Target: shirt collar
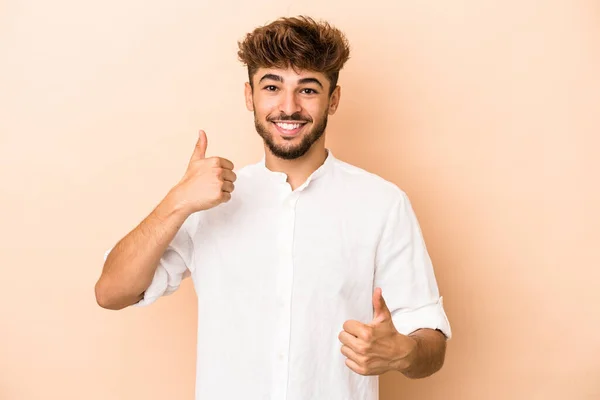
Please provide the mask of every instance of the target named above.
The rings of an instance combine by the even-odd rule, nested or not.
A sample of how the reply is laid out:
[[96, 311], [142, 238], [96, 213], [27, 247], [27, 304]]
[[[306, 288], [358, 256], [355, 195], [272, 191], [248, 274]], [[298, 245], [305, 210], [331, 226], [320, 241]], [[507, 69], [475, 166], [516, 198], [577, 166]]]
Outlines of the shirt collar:
[[[327, 156], [323, 164], [316, 169], [308, 178], [306, 182], [303, 186], [308, 184], [311, 181], [317, 179], [322, 176], [326, 174], [331, 168], [335, 160], [333, 153], [329, 148], [326, 148], [327, 152]], [[266, 159], [264, 155], [258, 164], [262, 171], [269, 175], [277, 178], [284, 182], [287, 181], [287, 174], [280, 172], [272, 171], [267, 168], [265, 163]]]

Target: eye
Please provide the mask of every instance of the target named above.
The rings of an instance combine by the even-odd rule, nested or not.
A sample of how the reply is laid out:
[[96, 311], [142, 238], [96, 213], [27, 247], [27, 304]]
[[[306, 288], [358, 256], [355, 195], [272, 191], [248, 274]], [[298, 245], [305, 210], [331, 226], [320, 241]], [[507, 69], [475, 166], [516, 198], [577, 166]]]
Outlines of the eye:
[[319, 93], [315, 90], [310, 88], [306, 88], [301, 91], [305, 93], [306, 94], [317, 94]]
[[277, 87], [273, 85], [267, 85], [269, 86], [265, 86], [264, 89], [268, 91], [273, 91], [277, 90]]

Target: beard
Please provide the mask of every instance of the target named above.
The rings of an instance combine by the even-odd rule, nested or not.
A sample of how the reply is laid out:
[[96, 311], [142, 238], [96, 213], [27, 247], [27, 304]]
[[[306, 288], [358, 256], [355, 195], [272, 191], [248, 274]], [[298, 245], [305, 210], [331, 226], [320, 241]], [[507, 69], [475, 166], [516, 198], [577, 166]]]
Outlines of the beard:
[[[274, 140], [273, 135], [262, 122], [257, 119], [256, 112], [254, 113], [255, 127], [257, 132], [262, 138], [272, 154], [281, 159], [288, 160], [296, 159], [305, 155], [315, 142], [319, 140], [323, 135], [327, 126], [328, 118], [327, 107], [324, 114], [317, 124], [308, 132], [303, 134], [300, 143], [288, 146], [276, 144]], [[272, 124], [271, 120], [275, 120], [298, 121], [311, 123], [313, 119], [302, 117], [298, 112], [289, 116], [281, 115], [276, 118], [266, 118], [266, 124]], [[295, 137], [290, 140], [295, 140]]]

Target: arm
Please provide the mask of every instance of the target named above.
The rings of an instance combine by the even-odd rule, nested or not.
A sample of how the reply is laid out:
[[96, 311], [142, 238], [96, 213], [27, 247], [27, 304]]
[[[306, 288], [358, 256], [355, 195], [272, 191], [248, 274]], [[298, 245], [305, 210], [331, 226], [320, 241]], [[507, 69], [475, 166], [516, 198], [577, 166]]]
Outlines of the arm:
[[440, 295], [434, 270], [416, 215], [407, 196], [404, 192], [400, 192], [400, 196], [395, 201], [388, 215], [387, 222], [378, 247], [376, 261], [375, 286], [381, 287], [391, 314], [394, 325], [398, 332], [405, 335], [410, 335], [424, 328], [441, 331], [447, 339], [451, 339], [452, 334], [450, 325], [443, 306], [443, 299]]
[[143, 292], [149, 287], [162, 256], [190, 213], [185, 209], [180, 201], [170, 193], [138, 226], [116, 244], [107, 257], [100, 277], [95, 286], [95, 293], [98, 304], [104, 308], [118, 310], [139, 302], [143, 296]]
[[186, 172], [181, 181], [172, 188], [160, 204], [132, 231], [119, 242], [108, 254], [100, 277], [95, 286], [96, 300], [101, 307], [109, 309], [121, 309], [139, 302], [143, 299], [145, 304], [149, 304], [161, 295], [170, 293], [177, 289], [186, 272], [192, 265], [193, 243], [186, 227], [198, 223], [187, 218], [196, 212], [209, 209], [230, 200], [236, 178], [232, 161], [219, 157], [205, 158], [207, 143], [206, 133], [201, 131]]
[[343, 330], [339, 335], [339, 340], [343, 345], [340, 352], [347, 357], [345, 364], [355, 372], [362, 375], [380, 375], [390, 371], [399, 371], [409, 378], [422, 378], [432, 375], [442, 367], [444, 361], [446, 346], [446, 337], [441, 331], [428, 328], [419, 329], [407, 335], [398, 332], [394, 324], [391, 313], [384, 299], [380, 288], [376, 288], [373, 296], [374, 318], [368, 325], [355, 320], [346, 321], [343, 326]]
[[[441, 368], [445, 356], [446, 340], [451, 337], [451, 330], [440, 297], [432, 265], [414, 212], [406, 195], [402, 191], [387, 216], [386, 224], [377, 251], [374, 282], [376, 287], [373, 296], [374, 319], [368, 324], [351, 320], [345, 323], [339, 337], [343, 345], [342, 352], [347, 358], [346, 363], [353, 371], [365, 375], [379, 375], [391, 370], [399, 371], [409, 378], [417, 378], [429, 376]], [[385, 301], [381, 293], [385, 293]]]
[[414, 379], [427, 377], [440, 370], [444, 363], [446, 348], [446, 337], [440, 330], [427, 329], [420, 329], [407, 336], [416, 342], [411, 357], [411, 361], [403, 368], [397, 368], [398, 371], [403, 373], [406, 377]]

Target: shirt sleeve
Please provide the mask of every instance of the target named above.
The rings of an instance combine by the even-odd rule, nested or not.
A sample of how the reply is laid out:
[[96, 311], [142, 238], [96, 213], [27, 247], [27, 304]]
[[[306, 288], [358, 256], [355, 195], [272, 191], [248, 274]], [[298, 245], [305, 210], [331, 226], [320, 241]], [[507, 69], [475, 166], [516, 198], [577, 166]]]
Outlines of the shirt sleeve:
[[377, 249], [374, 287], [381, 287], [383, 297], [392, 315], [393, 322], [397, 330], [402, 334], [407, 335], [421, 328], [439, 329], [449, 340], [452, 336], [450, 324], [443, 307], [443, 298], [440, 296], [431, 260], [426, 247], [418, 221], [407, 195], [400, 189], [400, 196], [393, 204], [389, 214]]
[[[195, 232], [196, 227], [193, 225], [198, 223], [197, 219], [193, 213], [182, 225], [161, 257], [153, 278], [149, 286], [145, 291], [141, 300], [133, 306], [146, 306], [155, 302], [159, 297], [169, 295], [175, 292], [180, 286], [183, 279], [190, 276], [193, 269], [194, 247], [191, 232]], [[105, 262], [112, 248], [105, 252], [104, 258]]]

